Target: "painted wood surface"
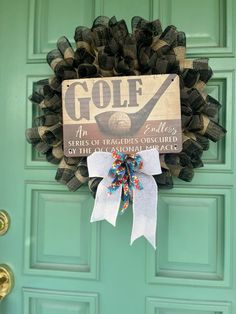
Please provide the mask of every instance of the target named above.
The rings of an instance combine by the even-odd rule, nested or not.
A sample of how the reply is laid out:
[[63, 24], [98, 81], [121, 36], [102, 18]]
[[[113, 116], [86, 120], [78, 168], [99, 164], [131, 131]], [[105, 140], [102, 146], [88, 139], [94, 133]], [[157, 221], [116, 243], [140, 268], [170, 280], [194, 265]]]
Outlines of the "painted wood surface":
[[[235, 5], [233, 0], [148, 0], [133, 1], [89, 0], [23, 0], [19, 1], [5, 0], [0, 3], [0, 57], [0, 116], [1, 152], [0, 175], [0, 207], [6, 210], [11, 217], [11, 227], [8, 233], [0, 238], [0, 263], [6, 263], [13, 269], [16, 278], [14, 291], [0, 305], [0, 314], [121, 314], [232, 314], [236, 313], [236, 280], [235, 271], [236, 249], [234, 244], [236, 240], [235, 217], [235, 137], [235, 72], [236, 68], [235, 47]], [[35, 81], [50, 75], [50, 69], [45, 62], [46, 53], [55, 46], [57, 38], [64, 35], [72, 40], [75, 27], [79, 25], [90, 26], [94, 17], [101, 14], [125, 18], [128, 22], [133, 15], [140, 15], [146, 18], [160, 18], [164, 26], [174, 24], [188, 33], [188, 55], [192, 57], [210, 57], [210, 64], [214, 71], [214, 77], [208, 85], [208, 91], [223, 104], [219, 119], [228, 130], [226, 138], [218, 144], [211, 143], [211, 148], [204, 156], [205, 167], [197, 171], [193, 181], [187, 184], [176, 180], [174, 190], [160, 192], [157, 241], [158, 247], [156, 252], [143, 240], [137, 241], [132, 247], [128, 246], [132, 220], [131, 211], [120, 217], [116, 229], [105, 222], [90, 224], [89, 219], [93, 205], [93, 200], [86, 186], [74, 194], [54, 181], [56, 168], [49, 164], [26, 143], [23, 131], [32, 124], [32, 119], [37, 113], [27, 98], [31, 93]]]

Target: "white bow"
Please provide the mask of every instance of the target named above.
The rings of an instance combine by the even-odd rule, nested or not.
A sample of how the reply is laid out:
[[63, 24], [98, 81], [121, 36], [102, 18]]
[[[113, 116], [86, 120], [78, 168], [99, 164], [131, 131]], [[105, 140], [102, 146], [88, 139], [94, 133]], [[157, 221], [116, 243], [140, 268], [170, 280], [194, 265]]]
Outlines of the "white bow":
[[[133, 224], [131, 238], [131, 244], [139, 237], [144, 236], [156, 250], [156, 232], [157, 214], [158, 192], [157, 185], [153, 177], [153, 175], [161, 173], [159, 154], [156, 149], [151, 149], [138, 152], [141, 157], [143, 162], [143, 167], [139, 170], [135, 171], [135, 175], [137, 176], [143, 187], [141, 190], [134, 188], [133, 193]], [[102, 177], [103, 179], [98, 186], [93, 210], [91, 218], [91, 222], [106, 220], [110, 223], [115, 226], [117, 217], [119, 211], [122, 191], [122, 185], [113, 193], [109, 196], [108, 188], [113, 180], [108, 174], [114, 160], [111, 153], [105, 152], [95, 152], [87, 158], [89, 177]]]

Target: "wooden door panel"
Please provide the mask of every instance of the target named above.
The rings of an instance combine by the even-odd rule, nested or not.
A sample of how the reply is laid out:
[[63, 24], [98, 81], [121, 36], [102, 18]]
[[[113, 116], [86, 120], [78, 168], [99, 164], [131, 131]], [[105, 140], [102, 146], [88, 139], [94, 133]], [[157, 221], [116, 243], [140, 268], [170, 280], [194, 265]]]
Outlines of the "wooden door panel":
[[158, 16], [165, 26], [172, 24], [177, 26], [179, 29], [183, 29], [186, 33], [188, 42], [188, 53], [197, 57], [201, 56], [212, 57], [216, 57], [234, 56], [233, 36], [230, 36], [234, 26], [232, 11], [233, 9], [233, 0], [226, 0], [228, 1], [221, 0], [217, 1], [213, 0], [204, 1], [204, 0], [197, 1], [179, 0], [155, 0], [153, 3], [153, 13], [154, 17]]
[[[219, 100], [222, 105], [222, 107], [217, 118], [221, 125], [226, 125], [226, 94], [228, 100], [230, 97], [231, 90], [227, 92], [227, 82], [229, 85], [229, 81], [232, 85], [232, 79], [228, 73], [223, 73], [214, 69], [214, 78], [211, 79], [206, 89], [207, 93], [214, 98]], [[215, 143], [211, 142], [210, 145], [210, 149], [204, 153], [203, 157], [204, 165], [204, 171], [208, 169], [211, 170], [218, 168], [220, 164], [221, 168], [223, 164], [224, 166], [226, 161], [225, 138], [219, 142]], [[228, 105], [227, 108], [228, 110]]]
[[180, 284], [207, 286], [229, 286], [229, 272], [231, 265], [230, 237], [229, 236], [232, 212], [229, 206], [231, 198], [231, 193], [228, 189], [206, 188], [183, 187], [174, 189], [170, 192], [163, 193], [160, 197], [158, 228], [159, 249], [155, 252], [149, 249], [148, 251], [147, 274], [149, 282], [159, 284], [159, 283]]
[[231, 307], [230, 303], [224, 302], [213, 302], [191, 301], [179, 301], [170, 299], [148, 298], [147, 301], [147, 313], [154, 314], [211, 314], [229, 314], [231, 311]]
[[32, 183], [27, 183], [26, 190], [25, 238], [32, 240], [26, 242], [25, 253], [25, 269], [26, 273], [44, 276], [49, 275], [55, 277], [59, 276], [69, 278], [97, 279], [99, 264], [99, 249], [100, 239], [99, 224], [93, 224], [89, 223], [93, 201], [87, 189], [81, 188], [80, 193], [70, 193], [64, 186], [44, 182], [40, 184]]
[[24, 307], [24, 314], [85, 314], [89, 313], [96, 314], [98, 309], [98, 297], [96, 294], [70, 293], [61, 293], [57, 291], [44, 291], [29, 289], [23, 289]]
[[[31, 145], [26, 145], [25, 162], [25, 167], [32, 170], [35, 169], [48, 170], [52, 170], [52, 172], [55, 175], [57, 167], [56, 166], [52, 164], [47, 162], [44, 155], [35, 150]], [[27, 75], [27, 80], [26, 85], [27, 83], [26, 91], [28, 96], [30, 96], [35, 89], [36, 87], [36, 82], [40, 80], [47, 78], [45, 77], [50, 77], [51, 73], [50, 68], [49, 68], [45, 65], [40, 65], [45, 69], [42, 74], [38, 74], [34, 73], [34, 74]], [[26, 127], [32, 127], [35, 118], [41, 115], [39, 108], [35, 105], [32, 105], [31, 101], [30, 101], [27, 96], [26, 100], [26, 113], [25, 111], [27, 121], [26, 122]], [[32, 72], [34, 71], [34, 67], [32, 65]], [[45, 62], [45, 57], [44, 60]]]
[[95, 17], [95, 0], [67, 0], [66, 2], [61, 0], [31, 0], [28, 5], [29, 9], [29, 21], [28, 36], [27, 59], [28, 63], [38, 63], [45, 62], [46, 55], [48, 52], [56, 47], [56, 43], [59, 37], [66, 35], [71, 42], [74, 42], [74, 31], [77, 26], [82, 25], [91, 27], [91, 25]]

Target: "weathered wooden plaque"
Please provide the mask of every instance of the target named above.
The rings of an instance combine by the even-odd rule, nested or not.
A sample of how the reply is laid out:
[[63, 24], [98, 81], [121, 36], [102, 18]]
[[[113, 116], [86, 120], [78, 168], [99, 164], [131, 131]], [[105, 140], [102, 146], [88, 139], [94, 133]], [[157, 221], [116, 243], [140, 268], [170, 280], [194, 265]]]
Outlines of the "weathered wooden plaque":
[[115, 149], [127, 153], [135, 153], [142, 150], [153, 148], [157, 148], [160, 153], [176, 153], [182, 151], [182, 138], [181, 123], [179, 77], [175, 74], [169, 74], [165, 75], [154, 75], [100, 78], [95, 78], [71, 80], [65, 80], [62, 85], [63, 115], [64, 154], [71, 157], [82, 156], [86, 156], [96, 151], [101, 151], [110, 152]]

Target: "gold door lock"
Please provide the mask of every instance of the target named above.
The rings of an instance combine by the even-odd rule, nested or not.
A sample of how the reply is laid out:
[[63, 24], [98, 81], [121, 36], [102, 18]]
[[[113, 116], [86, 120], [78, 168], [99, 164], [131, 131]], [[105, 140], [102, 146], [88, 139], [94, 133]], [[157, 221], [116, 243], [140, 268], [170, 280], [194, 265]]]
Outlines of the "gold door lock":
[[13, 273], [9, 266], [2, 264], [0, 264], [0, 301], [4, 298], [12, 291], [14, 284], [14, 278]]
[[4, 235], [8, 230], [10, 225], [10, 218], [7, 212], [3, 210], [1, 210], [0, 213], [0, 236]]

